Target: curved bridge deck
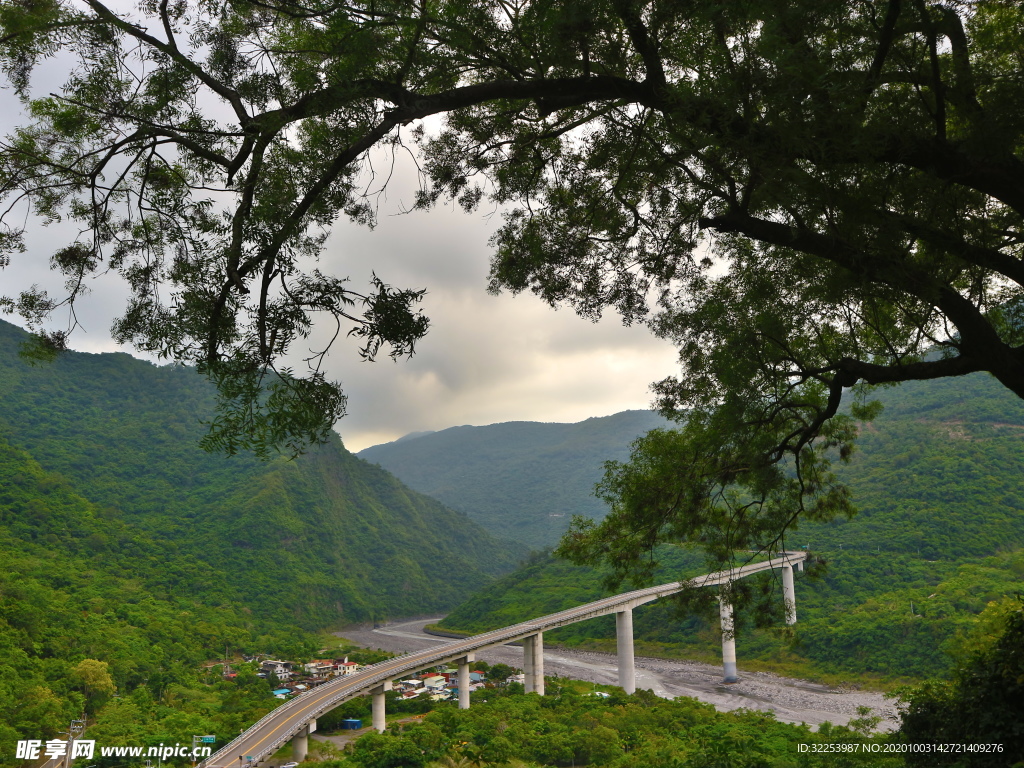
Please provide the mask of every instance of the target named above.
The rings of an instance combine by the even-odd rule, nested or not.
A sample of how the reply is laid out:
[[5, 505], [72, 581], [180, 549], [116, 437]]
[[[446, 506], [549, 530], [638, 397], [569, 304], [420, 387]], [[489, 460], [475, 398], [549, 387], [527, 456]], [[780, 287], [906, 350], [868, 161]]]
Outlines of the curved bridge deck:
[[[392, 681], [417, 671], [468, 657], [475, 651], [539, 635], [548, 630], [611, 613], [625, 614], [635, 607], [684, 590], [725, 584], [742, 577], [772, 569], [800, 567], [807, 557], [807, 552], [784, 552], [778, 557], [766, 561], [708, 574], [682, 582], [675, 582], [624, 593], [518, 624], [447, 643], [438, 647], [408, 654], [367, 667], [353, 675], [333, 680], [298, 696], [268, 714], [231, 742], [201, 763], [201, 768], [244, 768], [257, 765], [278, 750], [284, 743], [308, 732], [307, 724], [352, 697], [376, 693], [379, 697]], [[629, 662], [632, 666], [632, 630], [630, 617], [629, 630]], [[542, 659], [538, 662], [542, 676]]]

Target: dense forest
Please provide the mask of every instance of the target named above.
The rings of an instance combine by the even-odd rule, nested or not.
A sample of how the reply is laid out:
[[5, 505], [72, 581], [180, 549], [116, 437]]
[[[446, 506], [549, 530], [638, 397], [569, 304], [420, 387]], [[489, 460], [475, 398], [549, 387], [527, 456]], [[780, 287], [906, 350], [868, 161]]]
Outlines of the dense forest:
[[213, 413], [213, 398], [203, 379], [190, 369], [155, 366], [123, 354], [66, 354], [51, 365], [32, 367], [17, 358], [23, 333], [7, 323], [0, 327], [0, 435], [32, 456], [45, 470], [61, 475], [76, 491], [134, 529], [174, 544], [178, 551], [227, 574], [241, 601], [259, 606], [260, 614], [314, 628], [333, 622], [364, 620], [449, 606], [496, 574], [511, 569], [526, 549], [494, 540], [462, 515], [402, 486], [389, 474], [352, 456], [336, 437], [298, 459], [263, 462], [249, 456], [205, 454], [197, 445], [203, 433], [200, 416]]
[[545, 697], [519, 695], [522, 686], [477, 692], [469, 710], [441, 706], [416, 722], [393, 725], [387, 733], [364, 735], [338, 759], [321, 762], [322, 768], [453, 768], [457, 767], [530, 768], [541, 766], [607, 766], [620, 768], [783, 768], [867, 766], [896, 768], [904, 765], [898, 737], [868, 733], [875, 723], [869, 716], [852, 721], [849, 727], [824, 725], [817, 731], [776, 721], [771, 713], [749, 711], [717, 712], [712, 706], [687, 698], [664, 700], [645, 690], [629, 696], [613, 689], [597, 692], [588, 684], [552, 678]]
[[[1024, 570], [1024, 495], [1019, 482], [1024, 459], [1024, 404], [982, 373], [959, 380], [909, 383], [875, 393], [885, 408], [875, 421], [862, 426], [858, 452], [839, 471], [852, 490], [859, 514], [827, 524], [805, 524], [791, 533], [790, 547], [807, 547], [823, 567], [819, 578], [797, 578], [798, 624], [791, 630], [752, 630], [752, 616], [737, 637], [740, 664], [766, 665], [800, 674], [922, 678], [945, 674], [949, 667], [948, 648], [988, 603], [1019, 590]], [[541, 557], [471, 598], [443, 622], [445, 628], [477, 631], [565, 608], [603, 595], [602, 574], [549, 558]], [[717, 658], [715, 619], [675, 615], [671, 603], [640, 608], [634, 615], [639, 648], [649, 653]], [[559, 629], [552, 640], [609, 648], [614, 638], [613, 623], [607, 618]], [[664, 582], [706, 571], [699, 557], [666, 547], [659, 551]]]
[[191, 369], [155, 366], [123, 354], [64, 354], [53, 363], [34, 367], [18, 356], [25, 333], [0, 321], [0, 555], [5, 565], [0, 577], [0, 736], [8, 745], [16, 738], [51, 738], [85, 707], [100, 726], [150, 734], [200, 732], [235, 733], [272, 705], [265, 682], [250, 673], [230, 682], [201, 669], [202, 662], [254, 652], [303, 657], [317, 650], [313, 629], [448, 608], [514, 565], [526, 550], [494, 539], [461, 514], [407, 488], [389, 474], [348, 454], [337, 437], [293, 461], [205, 454], [197, 445], [204, 430], [197, 418], [213, 412], [210, 390]]
[[214, 733], [232, 733], [272, 706], [268, 691], [220, 680], [220, 668], [203, 674], [200, 667], [212, 658], [258, 651], [308, 656], [314, 649], [312, 636], [243, 606], [226, 574], [178, 550], [172, 543], [141, 532], [75, 492], [66, 479], [44, 470], [23, 451], [0, 441], [0, 556], [5, 564], [0, 577], [0, 738], [5, 746], [0, 761], [11, 765], [8, 747], [21, 738], [51, 738], [84, 711], [94, 723], [118, 722], [132, 708], [132, 733], [144, 733], [147, 740], [181, 735], [190, 726], [203, 724]]

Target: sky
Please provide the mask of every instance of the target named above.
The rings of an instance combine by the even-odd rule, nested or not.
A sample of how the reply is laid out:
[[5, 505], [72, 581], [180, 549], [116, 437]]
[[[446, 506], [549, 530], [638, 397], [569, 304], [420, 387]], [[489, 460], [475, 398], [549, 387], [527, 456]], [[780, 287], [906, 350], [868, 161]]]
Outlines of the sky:
[[[456, 206], [441, 206], [429, 212], [400, 213], [411, 204], [414, 191], [409, 168], [401, 168], [380, 204], [379, 225], [373, 230], [343, 220], [335, 224], [318, 268], [339, 276], [351, 276], [353, 289], [368, 288], [371, 274], [396, 287], [428, 290], [421, 306], [432, 322], [414, 357], [394, 362], [383, 353], [373, 364], [359, 360], [356, 339], [340, 339], [324, 367], [329, 377], [341, 381], [348, 398], [348, 414], [335, 425], [348, 448], [354, 451], [413, 432], [510, 421], [573, 422], [651, 405], [650, 384], [676, 372], [676, 352], [669, 343], [656, 338], [643, 326], [624, 327], [613, 313], [596, 324], [578, 317], [569, 307], [554, 310], [531, 294], [490, 296], [486, 290], [490, 251], [488, 239], [501, 224], [501, 214], [485, 206], [469, 215]], [[69, 340], [73, 349], [86, 352], [127, 351], [115, 345], [108, 331], [127, 294], [116, 274], [92, 281], [92, 292], [75, 307], [80, 327]], [[58, 226], [32, 227], [27, 252], [13, 257], [11, 264], [0, 272], [0, 295], [12, 295], [35, 283], [59, 292], [61, 281], [49, 272], [47, 261], [55, 249], [75, 239], [75, 232]], [[6, 134], [18, 120], [19, 104], [9, 90], [0, 90], [0, 133]], [[40, 71], [40, 89], [55, 90], [66, 73], [52, 66]], [[300, 372], [305, 350], [298, 347], [287, 362]], [[56, 317], [52, 327], [65, 327], [66, 317]], [[333, 324], [319, 334], [333, 332]]]
[[[360, 361], [356, 339], [339, 339], [324, 366], [330, 378], [341, 381], [348, 398], [348, 414], [335, 425], [349, 449], [355, 451], [414, 432], [467, 424], [482, 425], [507, 421], [573, 422], [651, 405], [650, 383], [676, 372], [674, 348], [641, 326], [625, 327], [613, 313], [596, 324], [578, 317], [570, 308], [552, 309], [531, 294], [490, 296], [486, 290], [490, 249], [487, 240], [499, 223], [499, 215], [466, 214], [449, 206], [427, 212], [382, 215], [374, 231], [342, 220], [334, 229], [321, 258], [322, 271], [351, 276], [354, 289], [367, 284], [372, 271], [392, 286], [428, 290], [421, 306], [432, 322], [414, 357], [394, 362], [384, 353], [373, 363]], [[126, 294], [116, 275], [93, 281], [90, 292], [75, 309], [81, 326], [71, 337], [70, 347], [83, 352], [125, 351], [110, 338], [109, 328]], [[54, 227], [33, 231], [29, 249], [0, 274], [2, 293], [9, 294], [34, 283], [59, 290], [60, 284], [48, 270], [48, 260], [56, 245], [72, 234]], [[306, 349], [296, 348], [288, 361], [301, 372]], [[311, 339], [310, 347], [333, 327], [333, 323]], [[58, 315], [52, 327], [63, 327], [67, 317]]]
[[462, 424], [480, 425], [513, 420], [571, 422], [651, 405], [650, 383], [675, 372], [676, 350], [641, 326], [625, 328], [613, 314], [595, 324], [579, 317], [569, 308], [554, 310], [531, 294], [491, 296], [486, 291], [490, 250], [487, 240], [501, 220], [496, 213], [489, 222], [482, 214], [466, 214], [449, 208], [383, 218], [374, 232], [350, 225], [338, 227], [327, 248], [326, 260], [340, 265], [339, 273], [367, 276], [370, 266], [385, 281], [400, 287], [428, 289], [422, 307], [433, 323], [413, 358], [395, 363], [385, 357], [374, 363], [358, 362], [354, 353], [334, 355], [333, 364], [348, 393], [350, 414], [337, 425], [349, 448], [383, 442], [412, 431], [435, 430]]

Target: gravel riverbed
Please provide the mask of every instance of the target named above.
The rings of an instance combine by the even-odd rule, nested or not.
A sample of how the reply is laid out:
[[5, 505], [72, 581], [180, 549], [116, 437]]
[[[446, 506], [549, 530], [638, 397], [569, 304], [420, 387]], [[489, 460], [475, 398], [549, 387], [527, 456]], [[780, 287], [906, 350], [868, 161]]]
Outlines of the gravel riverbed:
[[[743, 672], [740, 658], [740, 682], [728, 685], [722, 684], [722, 668], [698, 662], [636, 657], [636, 687], [650, 689], [662, 697], [690, 696], [712, 704], [722, 712], [742, 708], [773, 711], [780, 721], [816, 726], [826, 721], [836, 724], [844, 724], [858, 716], [857, 707], [868, 706], [874, 715], [883, 718], [877, 730], [890, 731], [898, 727], [898, 715], [894, 703], [879, 692], [838, 689], [816, 683], [759, 672]], [[450, 640], [425, 634], [422, 627], [441, 619], [434, 617], [394, 623], [375, 628], [351, 629], [336, 633], [359, 645], [399, 653], [433, 647]], [[616, 657], [610, 654], [547, 646], [544, 655], [546, 674], [612, 685], [617, 683]], [[522, 667], [522, 649], [514, 646], [501, 646], [476, 653], [478, 658], [490, 664], [502, 663]]]

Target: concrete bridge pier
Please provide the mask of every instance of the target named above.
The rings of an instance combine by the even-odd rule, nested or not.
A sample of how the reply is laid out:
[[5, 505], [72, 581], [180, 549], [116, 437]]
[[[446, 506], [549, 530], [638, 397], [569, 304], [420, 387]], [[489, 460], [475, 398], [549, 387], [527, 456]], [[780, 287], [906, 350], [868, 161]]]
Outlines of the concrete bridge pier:
[[542, 696], [545, 695], [545, 672], [544, 663], [543, 632], [538, 632], [534, 637], [534, 672], [535, 678], [534, 691]]
[[457, 681], [459, 709], [470, 709], [470, 665], [475, 659], [475, 655], [471, 653], [457, 660]]
[[790, 565], [784, 565], [782, 571], [782, 576], [783, 596], [785, 608], [786, 624], [791, 625], [796, 624], [795, 592], [793, 567]]
[[373, 728], [379, 733], [383, 733], [386, 729], [385, 708], [385, 692], [392, 689], [392, 683], [388, 681], [371, 691], [371, 702], [372, 724]]
[[733, 615], [733, 610], [731, 604], [727, 599], [720, 597], [720, 617], [722, 636], [722, 651], [724, 674], [723, 683], [734, 683], [738, 682], [735, 646], [735, 635]]
[[303, 727], [291, 740], [293, 759], [296, 763], [304, 761], [308, 753], [308, 735], [316, 731], [316, 721], [312, 720]]
[[524, 687], [526, 693], [535, 692], [543, 696], [545, 692], [544, 678], [543, 633], [539, 632], [524, 638]]
[[534, 680], [533, 661], [533, 649], [532, 636], [522, 639], [523, 651], [524, 694], [532, 692]]
[[618, 670], [618, 683], [628, 695], [636, 691], [635, 676], [634, 641], [633, 632], [632, 609], [628, 608], [616, 613], [617, 656]]

